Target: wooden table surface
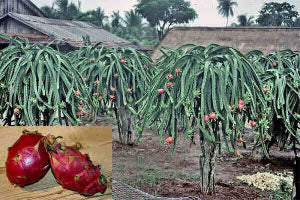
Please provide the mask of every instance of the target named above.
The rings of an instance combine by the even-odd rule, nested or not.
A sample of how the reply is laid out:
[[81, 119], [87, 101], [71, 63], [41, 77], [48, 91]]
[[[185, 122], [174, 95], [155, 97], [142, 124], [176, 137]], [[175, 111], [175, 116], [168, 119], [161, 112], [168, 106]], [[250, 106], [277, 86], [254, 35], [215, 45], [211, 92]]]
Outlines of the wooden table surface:
[[[111, 191], [112, 183], [112, 127], [94, 127], [89, 127], [0, 127], [0, 200], [35, 200], [39, 199], [46, 200], [72, 200], [91, 199], [95, 200], [101, 199], [105, 200], [112, 199], [112, 189]], [[87, 197], [80, 195], [76, 192], [64, 189], [57, 183], [50, 169], [45, 177], [36, 183], [22, 188], [13, 186], [8, 180], [6, 175], [5, 164], [8, 153], [8, 147], [12, 146], [22, 133], [24, 129], [31, 131], [38, 131], [44, 135], [51, 134], [57, 136], [62, 136], [67, 145], [72, 145], [76, 142], [79, 142], [83, 147], [79, 150], [83, 153], [88, 153], [91, 159], [95, 165], [101, 165], [101, 173], [105, 175], [108, 181], [108, 188], [105, 194], [97, 193], [91, 197]]]

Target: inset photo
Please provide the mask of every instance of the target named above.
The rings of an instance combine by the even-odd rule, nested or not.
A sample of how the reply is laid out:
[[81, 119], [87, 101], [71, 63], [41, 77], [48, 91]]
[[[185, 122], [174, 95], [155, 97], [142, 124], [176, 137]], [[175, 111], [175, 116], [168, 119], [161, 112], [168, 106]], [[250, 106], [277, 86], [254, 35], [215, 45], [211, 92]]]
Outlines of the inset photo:
[[80, 127], [52, 127], [0, 127], [0, 199], [4, 200], [7, 199], [53, 199], [57, 200], [62, 199], [66, 200], [70, 199], [74, 200], [85, 199], [112, 199], [112, 127], [106, 126]]

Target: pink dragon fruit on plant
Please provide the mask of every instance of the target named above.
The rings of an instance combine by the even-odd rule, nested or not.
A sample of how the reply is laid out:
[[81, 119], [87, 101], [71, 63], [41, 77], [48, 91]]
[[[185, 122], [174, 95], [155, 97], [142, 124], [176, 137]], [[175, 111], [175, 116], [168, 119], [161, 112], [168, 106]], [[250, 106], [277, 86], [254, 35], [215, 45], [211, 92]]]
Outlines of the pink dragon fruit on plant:
[[47, 172], [50, 168], [50, 164], [48, 155], [45, 149], [43, 141], [44, 136], [36, 132], [31, 132], [24, 130], [23, 133], [18, 140], [14, 143], [12, 147], [8, 148], [8, 155], [6, 163], [6, 173], [8, 178], [11, 183], [17, 185], [21, 187], [34, 183], [41, 179]]
[[52, 135], [47, 135], [47, 150], [49, 154], [51, 167], [53, 173], [58, 183], [62, 185], [63, 188], [73, 190], [77, 192], [82, 195], [89, 196], [93, 195], [98, 192], [104, 193], [107, 188], [107, 181], [104, 175], [101, 174], [99, 166], [94, 166], [92, 162], [87, 154], [83, 154], [75, 147], [66, 146], [64, 143], [58, 143], [56, 138]]

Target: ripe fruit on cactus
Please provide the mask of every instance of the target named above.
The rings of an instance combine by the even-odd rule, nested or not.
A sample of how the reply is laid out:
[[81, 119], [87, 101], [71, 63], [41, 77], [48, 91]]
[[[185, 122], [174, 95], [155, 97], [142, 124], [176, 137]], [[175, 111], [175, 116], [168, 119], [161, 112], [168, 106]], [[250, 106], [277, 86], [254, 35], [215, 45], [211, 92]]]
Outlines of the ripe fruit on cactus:
[[111, 100], [115, 99], [115, 96], [114, 95], [110, 95], [109, 97]]
[[167, 143], [173, 143], [174, 139], [173, 137], [168, 137], [166, 140]]
[[81, 94], [79, 90], [75, 91], [76, 96], [79, 96]]
[[103, 99], [102, 96], [99, 96], [99, 100], [101, 101]]
[[113, 87], [109, 89], [113, 92], [115, 92], [115, 88], [114, 89]]
[[152, 62], [152, 66], [156, 65], [154, 64], [156, 63]]
[[239, 104], [237, 107], [239, 111], [240, 109], [240, 111], [244, 109], [244, 108], [243, 104]]
[[97, 86], [99, 85], [99, 80], [97, 80], [93, 83]]
[[120, 61], [121, 64], [124, 64], [125, 62], [124, 58], [123, 60], [122, 58]]
[[97, 93], [92, 94], [95, 96], [96, 96], [99, 94]]
[[209, 115], [205, 115], [204, 117], [204, 121], [207, 122], [211, 119], [210, 118]]
[[83, 101], [81, 99], [79, 102], [80, 105], [83, 105]]
[[58, 143], [57, 139], [52, 135], [48, 135], [46, 140], [46, 148], [49, 154], [51, 167], [53, 173], [58, 183], [61, 184], [63, 188], [73, 190], [77, 192], [82, 195], [89, 196], [93, 195], [98, 192], [104, 193], [107, 188], [107, 181], [104, 175], [101, 174], [99, 166], [95, 166], [89, 158], [88, 154], [83, 154], [76, 148], [67, 146], [63, 143]]
[[91, 57], [93, 58], [90, 58], [90, 62], [93, 63], [95, 62], [95, 58]]
[[183, 71], [179, 68], [177, 68], [176, 67], [175, 72], [177, 75], [181, 73]]
[[117, 79], [119, 75], [116, 73], [115, 75], [114, 73], [114, 78]]
[[173, 88], [173, 84], [171, 82], [167, 82], [169, 83], [166, 83], [166, 87], [169, 89]]
[[216, 119], [216, 114], [213, 112], [209, 114], [209, 118], [213, 120]]
[[266, 95], [268, 91], [268, 89], [267, 88], [263, 88], [263, 91]]
[[164, 89], [159, 89], [156, 91], [160, 94], [163, 94], [164, 93]]
[[173, 78], [174, 77], [170, 74], [169, 74], [165, 77], [169, 80], [172, 80]]
[[257, 123], [254, 121], [253, 122], [252, 120], [251, 125], [253, 128], [255, 127]]
[[81, 116], [81, 112], [76, 112], [76, 114], [79, 118]]
[[11, 183], [17, 185], [21, 187], [34, 183], [41, 179], [47, 172], [50, 168], [49, 158], [47, 153], [44, 147], [43, 138], [46, 138], [36, 132], [23, 131], [23, 133], [18, 140], [14, 143], [12, 147], [8, 148], [8, 155], [6, 163], [6, 173], [8, 178]]
[[18, 108], [15, 108], [14, 110], [14, 114], [19, 115], [20, 111]]
[[127, 93], [132, 93], [132, 89], [128, 88], [126, 90]]
[[84, 78], [84, 81], [87, 81], [87, 78]]
[[89, 112], [86, 111], [82, 111], [82, 115], [84, 116]]
[[274, 67], [276, 67], [278, 63], [277, 64], [278, 60], [277, 62], [273, 62], [272, 65]]
[[244, 101], [243, 100], [239, 100], [238, 103], [238, 104], [243, 105], [244, 103]]

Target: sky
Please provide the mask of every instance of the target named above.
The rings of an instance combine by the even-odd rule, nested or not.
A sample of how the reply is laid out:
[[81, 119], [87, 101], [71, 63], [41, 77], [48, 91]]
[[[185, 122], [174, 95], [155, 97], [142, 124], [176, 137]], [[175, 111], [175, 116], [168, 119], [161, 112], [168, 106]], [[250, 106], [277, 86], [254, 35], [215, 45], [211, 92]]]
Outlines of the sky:
[[[196, 13], [198, 14], [198, 18], [186, 25], [189, 26], [202, 26], [217, 27], [221, 27], [226, 25], [226, 18], [221, 17], [218, 13], [217, 8], [218, 3], [217, 0], [185, 0], [191, 2], [191, 7], [195, 9]], [[81, 7], [82, 11], [91, 10], [100, 7], [104, 10], [106, 15], [111, 16], [113, 11], [120, 11], [121, 16], [124, 17], [125, 15], [125, 11], [129, 11], [130, 9], [134, 9], [134, 5], [137, 5], [137, 0], [81, 0]], [[259, 13], [259, 11], [262, 7], [264, 3], [271, 2], [279, 2], [277, 3], [287, 2], [293, 5], [295, 5], [295, 9], [300, 13], [300, 0], [234, 0], [238, 3], [238, 7], [234, 7], [234, 16], [229, 18], [229, 25], [234, 22], [237, 22], [237, 16], [243, 14], [247, 14], [248, 17], [253, 15], [255, 20]], [[34, 3], [39, 7], [46, 5], [51, 6], [55, 0], [30, 0]], [[77, 4], [78, 0], [68, 0]]]

